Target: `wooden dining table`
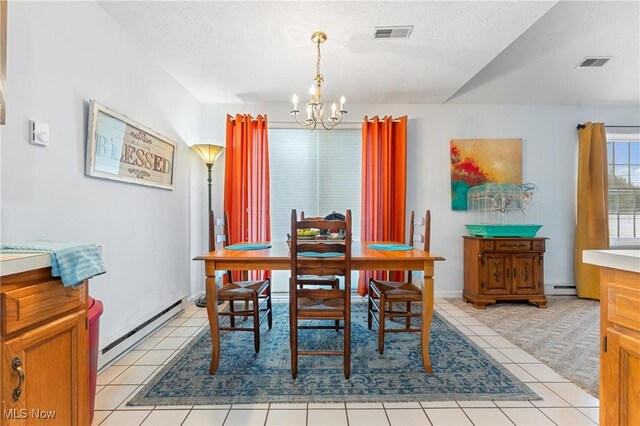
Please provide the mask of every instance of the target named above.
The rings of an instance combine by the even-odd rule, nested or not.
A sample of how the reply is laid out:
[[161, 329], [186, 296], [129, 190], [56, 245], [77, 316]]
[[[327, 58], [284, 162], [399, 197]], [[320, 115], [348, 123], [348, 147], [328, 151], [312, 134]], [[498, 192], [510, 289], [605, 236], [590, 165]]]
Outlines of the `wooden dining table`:
[[[206, 288], [206, 301], [208, 318], [212, 337], [212, 353], [209, 374], [215, 374], [219, 365], [220, 351], [220, 335], [218, 313], [216, 271], [225, 270], [239, 271], [262, 270], [289, 270], [291, 263], [288, 245], [283, 241], [268, 243], [271, 247], [267, 249], [253, 250], [230, 250], [223, 248], [198, 256], [194, 260], [205, 262]], [[429, 338], [433, 312], [434, 298], [434, 262], [446, 260], [443, 258], [417, 248], [400, 251], [378, 250], [367, 248], [371, 244], [390, 243], [386, 242], [352, 242], [352, 270], [424, 271], [424, 282], [422, 290], [421, 336], [420, 342], [423, 365], [426, 373], [432, 373], [432, 368], [429, 353]], [[321, 260], [331, 262], [329, 258]]]

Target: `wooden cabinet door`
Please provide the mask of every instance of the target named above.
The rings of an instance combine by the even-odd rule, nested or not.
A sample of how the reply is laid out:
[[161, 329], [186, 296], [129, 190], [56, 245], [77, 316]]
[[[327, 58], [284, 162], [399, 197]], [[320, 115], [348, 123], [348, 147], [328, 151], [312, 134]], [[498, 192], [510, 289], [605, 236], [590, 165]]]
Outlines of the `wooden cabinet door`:
[[505, 253], [485, 253], [482, 260], [483, 266], [483, 274], [480, 291], [481, 294], [494, 295], [510, 294], [511, 287], [510, 282], [511, 254]]
[[[2, 409], [3, 425], [74, 425], [83, 426], [89, 424], [88, 396], [88, 369], [86, 317], [85, 311], [81, 311], [63, 317], [3, 342], [1, 359], [2, 389]], [[23, 373], [23, 381], [15, 367], [17, 360]], [[14, 390], [20, 388], [19, 397], [14, 398]]]
[[513, 294], [538, 294], [540, 290], [540, 257], [538, 253], [522, 253], [518, 254], [514, 254], [512, 258], [512, 272], [511, 270]]
[[637, 336], [621, 334], [608, 327], [606, 332], [607, 344], [606, 352], [601, 352], [601, 362], [602, 366], [601, 381], [607, 385], [600, 387], [600, 424], [607, 425], [640, 425], [640, 340]]

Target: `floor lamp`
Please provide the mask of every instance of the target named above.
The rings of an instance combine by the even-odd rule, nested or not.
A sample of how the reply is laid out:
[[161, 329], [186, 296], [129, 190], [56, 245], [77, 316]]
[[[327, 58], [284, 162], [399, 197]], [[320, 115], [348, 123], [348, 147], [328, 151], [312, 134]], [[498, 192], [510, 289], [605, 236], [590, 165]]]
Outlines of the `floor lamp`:
[[[208, 174], [208, 217], [209, 251], [215, 251], [215, 226], [212, 207], [212, 197], [211, 192], [212, 188], [212, 168], [216, 160], [224, 151], [224, 147], [218, 145], [204, 144], [197, 144], [190, 147], [199, 154], [207, 166]], [[203, 295], [195, 301], [196, 306], [201, 307], [206, 307], [206, 295]]]

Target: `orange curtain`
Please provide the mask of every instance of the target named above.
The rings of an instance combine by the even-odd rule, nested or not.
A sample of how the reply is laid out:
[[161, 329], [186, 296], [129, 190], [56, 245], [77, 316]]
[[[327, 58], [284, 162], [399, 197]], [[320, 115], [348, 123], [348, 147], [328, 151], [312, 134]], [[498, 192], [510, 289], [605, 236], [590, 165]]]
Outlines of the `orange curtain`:
[[582, 263], [583, 250], [594, 249], [609, 249], [608, 212], [608, 188], [607, 143], [604, 123], [588, 123], [578, 130], [579, 142], [577, 205], [577, 220], [574, 251], [574, 272], [578, 298], [600, 299], [600, 267]]
[[[229, 218], [228, 230], [230, 234], [228, 244], [243, 242], [267, 242], [271, 240], [270, 229], [270, 194], [269, 161], [267, 122], [266, 116], [259, 115], [255, 119], [251, 116], [238, 114], [234, 117], [227, 115], [226, 135], [224, 209], [228, 212]], [[241, 273], [234, 272], [233, 279], [237, 280], [241, 279]], [[265, 271], [262, 280], [269, 275]]]
[[[365, 116], [362, 128], [362, 142], [361, 241], [393, 241], [405, 243], [406, 192], [406, 153], [407, 116], [396, 119], [386, 116], [381, 119], [376, 116], [370, 120]], [[383, 278], [385, 273], [381, 271], [366, 271], [360, 273], [358, 292], [361, 296], [366, 296], [368, 289], [368, 281], [370, 277]], [[394, 279], [401, 279], [402, 274], [398, 274]]]

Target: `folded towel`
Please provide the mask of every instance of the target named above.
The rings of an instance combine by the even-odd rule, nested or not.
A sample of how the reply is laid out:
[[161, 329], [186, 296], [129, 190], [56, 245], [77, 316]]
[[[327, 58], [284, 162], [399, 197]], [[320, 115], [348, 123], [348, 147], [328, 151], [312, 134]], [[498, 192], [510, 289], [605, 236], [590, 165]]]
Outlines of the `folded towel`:
[[61, 278], [64, 286], [69, 286], [81, 283], [81, 282], [94, 276], [102, 274], [106, 272], [100, 253], [96, 245], [90, 244], [83, 244], [42, 240], [38, 240], [32, 242], [20, 244], [2, 244], [0, 247], [0, 252], [5, 253], [33, 253], [42, 252], [51, 254], [51, 260], [52, 276]]
[[271, 247], [272, 246], [268, 244], [246, 243], [244, 244], [236, 244], [230, 245], [225, 247], [225, 249], [230, 250], [255, 250], [266, 249]]
[[414, 247], [409, 245], [399, 244], [369, 244], [368, 248], [377, 250], [396, 251], [403, 251], [410, 250], [414, 249]]
[[326, 258], [344, 256], [344, 253], [336, 252], [301, 252], [297, 254], [300, 257], [309, 257]]

